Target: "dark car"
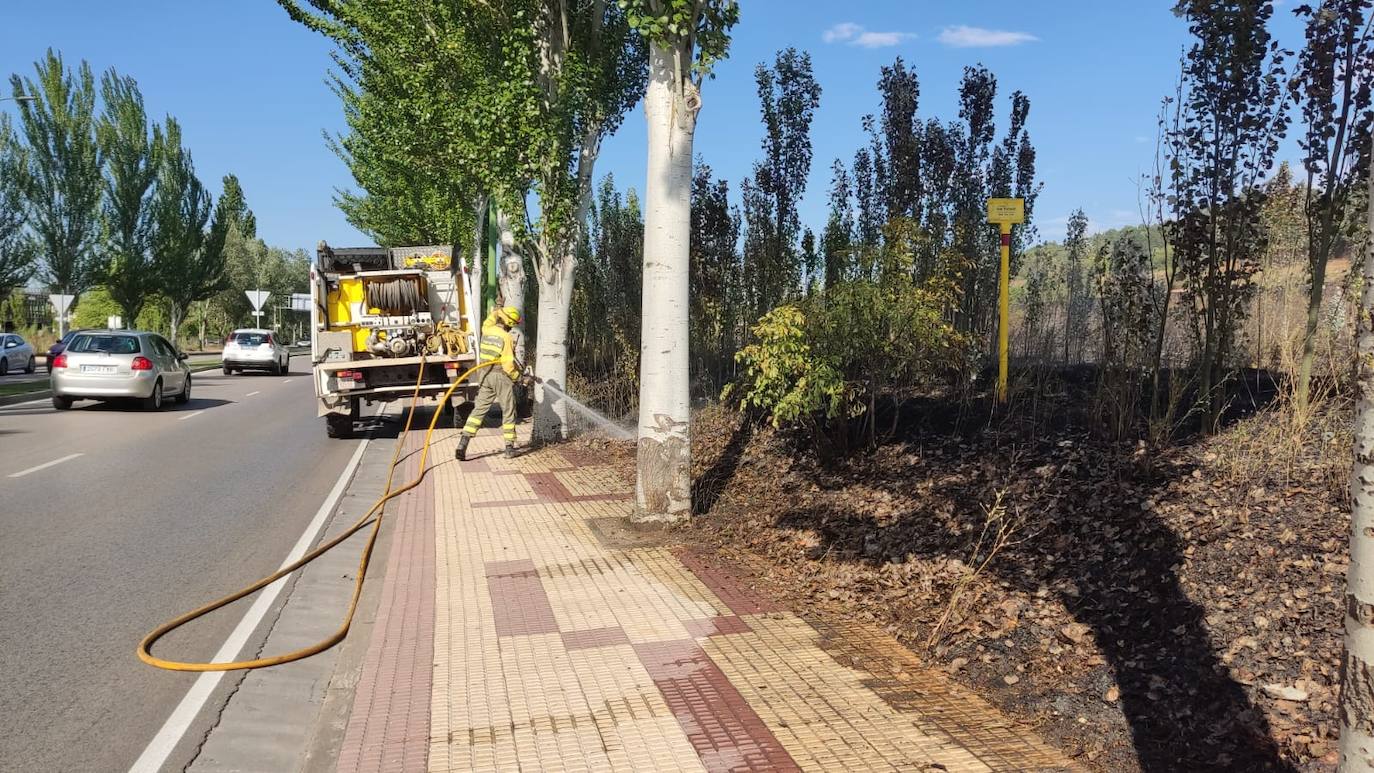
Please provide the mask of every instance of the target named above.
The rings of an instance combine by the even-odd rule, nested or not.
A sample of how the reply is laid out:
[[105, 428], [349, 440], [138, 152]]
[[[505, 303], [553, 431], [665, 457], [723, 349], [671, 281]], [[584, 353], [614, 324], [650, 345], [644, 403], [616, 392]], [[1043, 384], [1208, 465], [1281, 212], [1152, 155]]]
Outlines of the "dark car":
[[55, 358], [64, 351], [74, 335], [87, 331], [84, 329], [74, 329], [69, 331], [58, 341], [49, 348], [46, 356], [47, 370], [50, 375], [53, 370], [53, 363]]

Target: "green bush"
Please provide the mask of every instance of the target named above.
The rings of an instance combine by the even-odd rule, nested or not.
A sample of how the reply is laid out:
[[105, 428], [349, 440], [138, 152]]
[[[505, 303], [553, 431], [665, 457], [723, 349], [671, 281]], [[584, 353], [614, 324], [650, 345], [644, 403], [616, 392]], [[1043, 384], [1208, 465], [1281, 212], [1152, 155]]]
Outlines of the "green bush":
[[758, 409], [768, 415], [775, 426], [790, 424], [819, 428], [822, 424], [867, 414], [868, 436], [875, 436], [874, 417], [879, 397], [900, 395], [937, 385], [961, 364], [968, 341], [946, 321], [946, 313], [952, 307], [953, 291], [943, 284], [916, 285], [902, 276], [894, 281], [853, 281], [837, 283], [800, 304], [775, 307], [752, 330], [754, 341], [735, 356], [742, 369], [737, 382], [728, 387], [723, 397], [737, 399], [741, 407]]
[[735, 355], [742, 370], [738, 381], [727, 386], [722, 399], [737, 398], [741, 407], [759, 409], [770, 416], [774, 426], [803, 421], [822, 411], [827, 418], [834, 418], [845, 412], [849, 404], [849, 391], [838, 369], [830, 358], [813, 350], [808, 341], [805, 312], [797, 306], [785, 305], [776, 308], [764, 315], [752, 329], [755, 342], [746, 346]]

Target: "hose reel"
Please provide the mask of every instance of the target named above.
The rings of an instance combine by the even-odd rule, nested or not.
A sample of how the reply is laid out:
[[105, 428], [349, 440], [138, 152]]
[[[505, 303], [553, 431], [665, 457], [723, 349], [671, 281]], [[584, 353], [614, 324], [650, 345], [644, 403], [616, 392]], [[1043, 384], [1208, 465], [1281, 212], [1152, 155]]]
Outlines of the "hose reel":
[[377, 309], [380, 314], [390, 316], [405, 316], [430, 310], [424, 280], [420, 277], [397, 277], [384, 280], [372, 280], [365, 283], [365, 303], [368, 309]]

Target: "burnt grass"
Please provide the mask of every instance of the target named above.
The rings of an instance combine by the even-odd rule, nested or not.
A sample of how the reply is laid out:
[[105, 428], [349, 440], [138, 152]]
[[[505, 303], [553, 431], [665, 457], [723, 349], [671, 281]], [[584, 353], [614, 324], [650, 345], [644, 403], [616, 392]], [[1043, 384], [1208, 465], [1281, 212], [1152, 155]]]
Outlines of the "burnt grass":
[[[1239, 405], [1218, 434], [1185, 433], [1162, 446], [1100, 438], [1100, 423], [1080, 407], [1092, 402], [1068, 389], [1056, 410], [992, 410], [989, 403], [922, 398], [903, 399], [878, 425], [895, 430], [874, 448], [840, 452], [807, 434], [782, 432], [718, 405], [701, 409], [693, 428], [695, 518], [676, 536], [704, 544], [806, 612], [865, 620], [885, 629], [934, 668], [945, 670], [1090, 768], [1102, 770], [1320, 770], [1334, 767], [1348, 511], [1343, 486], [1349, 470], [1349, 410], [1333, 409], [1299, 433], [1276, 432], [1288, 419], [1276, 408], [1255, 400]], [[991, 550], [999, 525], [1005, 543]]]

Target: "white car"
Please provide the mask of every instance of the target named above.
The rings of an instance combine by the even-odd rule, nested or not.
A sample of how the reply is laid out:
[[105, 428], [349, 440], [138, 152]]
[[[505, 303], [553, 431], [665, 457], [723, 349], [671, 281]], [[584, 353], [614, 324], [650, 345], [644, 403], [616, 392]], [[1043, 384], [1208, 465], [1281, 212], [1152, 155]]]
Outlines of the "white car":
[[246, 370], [266, 370], [276, 375], [285, 375], [289, 370], [290, 353], [272, 331], [261, 329], [241, 329], [233, 332], [226, 341], [222, 354], [222, 370], [225, 375]]
[[10, 372], [22, 369], [25, 373], [32, 374], [36, 368], [36, 361], [33, 347], [17, 334], [0, 334], [0, 376], [6, 375]]

